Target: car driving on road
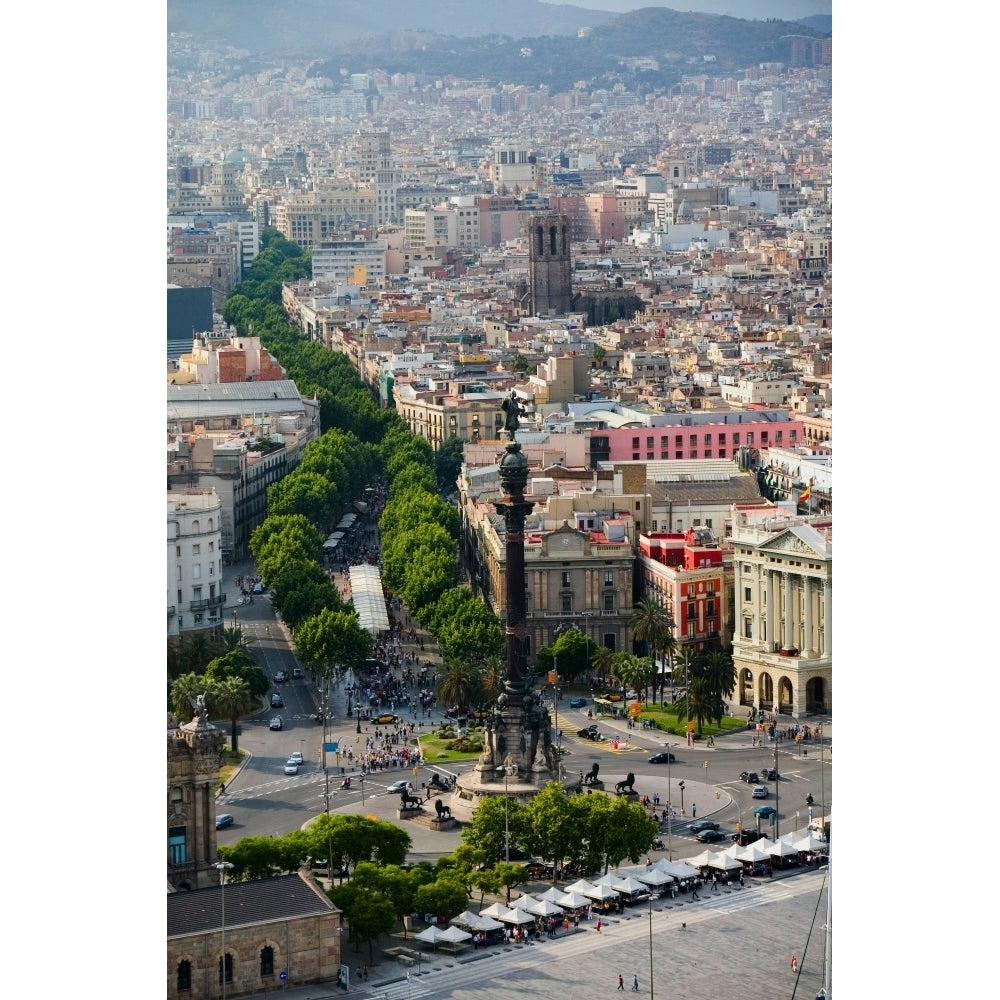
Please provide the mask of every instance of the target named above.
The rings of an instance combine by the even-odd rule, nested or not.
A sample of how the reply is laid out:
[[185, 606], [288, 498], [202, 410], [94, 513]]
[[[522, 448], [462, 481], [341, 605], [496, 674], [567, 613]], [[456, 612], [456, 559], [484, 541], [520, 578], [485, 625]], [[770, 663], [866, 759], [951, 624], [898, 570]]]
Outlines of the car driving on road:
[[231, 814], [221, 813], [216, 815], [216, 830], [231, 826], [234, 822], [234, 818]]
[[294, 775], [298, 773], [299, 763], [294, 760], [290, 759], [286, 761], [284, 768], [284, 773], [287, 775]]
[[648, 762], [656, 764], [663, 763], [671, 763], [676, 761], [676, 757], [672, 753], [665, 751], [654, 754], [650, 757]]
[[281, 716], [275, 716], [271, 718], [269, 725], [269, 729], [273, 731], [282, 730], [282, 720]]
[[709, 830], [719, 830], [719, 824], [709, 820], [699, 820], [689, 825], [688, 831], [693, 834], [697, 834]]
[[290, 754], [289, 761], [294, 761], [297, 765], [302, 765], [304, 762], [303, 754], [297, 751]]
[[398, 794], [404, 791], [412, 792], [412, 786], [410, 782], [405, 780], [398, 780], [387, 787], [386, 792], [390, 794]]
[[752, 798], [757, 799], [762, 799], [767, 798], [768, 794], [767, 788], [763, 785], [758, 785], [753, 786], [752, 793]]
[[756, 784], [760, 780], [756, 771], [742, 771], [739, 776], [741, 780], [749, 784]]
[[719, 829], [706, 829], [701, 831], [697, 834], [695, 839], [701, 843], [709, 843], [723, 839], [724, 835]]

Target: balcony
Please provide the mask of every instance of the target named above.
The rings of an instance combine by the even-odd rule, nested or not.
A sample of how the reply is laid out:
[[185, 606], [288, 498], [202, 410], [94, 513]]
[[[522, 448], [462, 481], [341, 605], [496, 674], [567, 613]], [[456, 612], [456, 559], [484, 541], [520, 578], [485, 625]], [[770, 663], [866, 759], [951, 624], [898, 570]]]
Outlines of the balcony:
[[190, 602], [189, 608], [193, 611], [197, 611], [225, 605], [226, 599], [226, 594], [221, 594], [217, 596], [204, 599], [194, 600]]

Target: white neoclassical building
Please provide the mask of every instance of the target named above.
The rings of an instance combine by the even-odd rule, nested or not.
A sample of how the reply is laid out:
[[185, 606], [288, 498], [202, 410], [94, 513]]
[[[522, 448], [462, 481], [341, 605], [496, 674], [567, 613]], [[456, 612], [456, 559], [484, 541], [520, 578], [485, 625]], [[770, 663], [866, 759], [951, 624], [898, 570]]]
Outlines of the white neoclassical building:
[[733, 657], [738, 677], [738, 705], [800, 718], [812, 713], [829, 714], [832, 710], [832, 518], [780, 517], [763, 508], [741, 510], [738, 506], [733, 509], [732, 527], [734, 607]]
[[223, 585], [221, 518], [222, 502], [213, 488], [190, 488], [182, 490], [172, 490], [167, 492], [167, 614], [168, 636], [177, 636], [186, 632], [214, 627], [220, 624], [226, 601]]

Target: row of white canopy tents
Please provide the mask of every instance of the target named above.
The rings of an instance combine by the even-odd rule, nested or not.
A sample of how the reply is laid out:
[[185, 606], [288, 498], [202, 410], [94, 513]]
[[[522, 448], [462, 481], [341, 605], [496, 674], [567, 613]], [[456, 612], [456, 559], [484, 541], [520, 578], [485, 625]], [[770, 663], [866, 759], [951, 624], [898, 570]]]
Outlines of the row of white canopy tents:
[[721, 852], [706, 852], [675, 863], [662, 858], [646, 868], [629, 872], [621, 876], [610, 872], [592, 882], [582, 878], [563, 889], [553, 886], [537, 896], [522, 894], [511, 908], [497, 901], [477, 913], [467, 910], [451, 919], [449, 928], [443, 930], [433, 924], [414, 936], [423, 943], [460, 945], [468, 942], [475, 932], [497, 931], [504, 927], [532, 925], [539, 919], [577, 915], [588, 906], [624, 896], [633, 901], [648, 893], [663, 894], [674, 884], [690, 882], [703, 876], [706, 869], [724, 872], [742, 871], [745, 864], [756, 864], [799, 855], [825, 853], [828, 845], [809, 831], [788, 833], [777, 841], [762, 839], [741, 848], [737, 843]]
[[323, 546], [324, 550], [330, 551], [337, 548], [341, 541], [352, 527], [357, 519], [357, 515], [352, 513], [344, 515], [334, 530], [326, 539]]

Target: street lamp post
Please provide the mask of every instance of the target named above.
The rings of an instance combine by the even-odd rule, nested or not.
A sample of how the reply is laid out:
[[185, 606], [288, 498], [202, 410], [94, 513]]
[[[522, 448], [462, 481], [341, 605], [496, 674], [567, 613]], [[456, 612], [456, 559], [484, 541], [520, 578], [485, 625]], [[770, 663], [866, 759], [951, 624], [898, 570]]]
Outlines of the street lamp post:
[[220, 873], [221, 895], [221, 948], [222, 952], [221, 965], [222, 997], [225, 1000], [226, 994], [226, 974], [227, 970], [225, 940], [225, 872], [235, 867], [231, 862], [221, 861], [213, 864]]
[[653, 932], [652, 909], [651, 903], [652, 901], [652, 891], [648, 896], [649, 943], [649, 963], [650, 993], [650, 1000], [653, 1000], [654, 996], [653, 971]]
[[[776, 842], [779, 836], [779, 780], [775, 779], [775, 806], [774, 823], [775, 829], [774, 838]], [[774, 741], [774, 768], [776, 775], [778, 765], [777, 742], [777, 738]]]
[[671, 789], [671, 779], [670, 775], [671, 769], [671, 755], [668, 750], [668, 785], [667, 808], [667, 829], [668, 837], [667, 842], [668, 856], [668, 860], [672, 862], [672, 844], [671, 840], [672, 820]]
[[681, 814], [684, 815], [684, 795], [685, 783], [682, 779], [679, 783], [679, 788], [681, 796]]
[[510, 861], [509, 814], [508, 782], [511, 771], [517, 770], [508, 764], [495, 770], [499, 773], [503, 772], [504, 778], [505, 830], [505, 859], [508, 864]]

